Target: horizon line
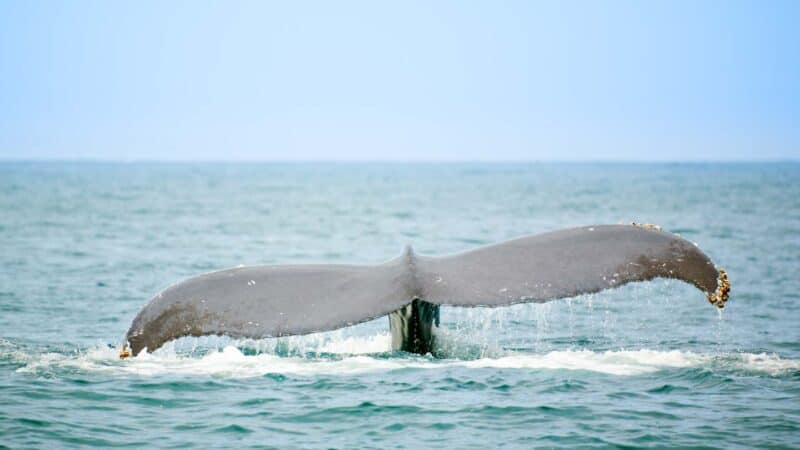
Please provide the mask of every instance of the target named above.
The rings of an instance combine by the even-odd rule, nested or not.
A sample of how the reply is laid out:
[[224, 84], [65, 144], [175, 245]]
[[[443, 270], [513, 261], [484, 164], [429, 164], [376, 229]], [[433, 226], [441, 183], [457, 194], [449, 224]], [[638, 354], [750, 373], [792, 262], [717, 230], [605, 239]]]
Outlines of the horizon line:
[[200, 158], [196, 159], [182, 158], [161, 159], [155, 158], [12, 158], [0, 157], [0, 163], [104, 163], [127, 164], [141, 163], [145, 164], [160, 163], [187, 164], [210, 163], [234, 164], [240, 163], [281, 164], [347, 164], [351, 163], [372, 164], [443, 164], [466, 163], [502, 164], [517, 163], [523, 164], [540, 163], [554, 163], [561, 164], [565, 163], [606, 164], [665, 164], [670, 163], [693, 164], [714, 164], [779, 163], [800, 163], [800, 158], [726, 159], [574, 159], [478, 159], [447, 159], [443, 158], [437, 159], [324, 159], [262, 159], [250, 158], [234, 159]]

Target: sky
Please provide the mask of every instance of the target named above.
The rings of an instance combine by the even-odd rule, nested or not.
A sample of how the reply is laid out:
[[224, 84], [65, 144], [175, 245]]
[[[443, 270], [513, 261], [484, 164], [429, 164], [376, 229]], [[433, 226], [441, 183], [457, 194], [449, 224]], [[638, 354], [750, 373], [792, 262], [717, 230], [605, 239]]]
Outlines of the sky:
[[723, 161], [800, 160], [800, 2], [760, 1], [553, 1], [433, 1], [207, 2], [5, 1], [0, 2], [0, 160], [139, 160], [479, 160]]

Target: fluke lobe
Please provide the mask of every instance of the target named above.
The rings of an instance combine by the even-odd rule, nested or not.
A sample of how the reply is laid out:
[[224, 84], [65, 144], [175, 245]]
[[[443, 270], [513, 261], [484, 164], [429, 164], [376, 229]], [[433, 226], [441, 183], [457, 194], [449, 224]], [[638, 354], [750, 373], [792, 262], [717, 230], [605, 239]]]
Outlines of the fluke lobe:
[[152, 352], [168, 341], [185, 336], [226, 335], [235, 338], [258, 338], [297, 335], [332, 330], [389, 315], [393, 349], [425, 354], [432, 350], [434, 336], [433, 329], [439, 324], [439, 305], [496, 307], [526, 302], [543, 302], [611, 289], [630, 282], [648, 280], [659, 277], [679, 279], [695, 286], [705, 293], [710, 303], [722, 308], [727, 300], [730, 287], [725, 271], [716, 268], [710, 259], [691, 242], [654, 226], [630, 225], [598, 225], [567, 229], [516, 239], [445, 257], [418, 256], [408, 246], [400, 257], [378, 265], [273, 265], [233, 268], [200, 275], [175, 284], [155, 296], [136, 316], [128, 332], [121, 356], [136, 355], [145, 349]]

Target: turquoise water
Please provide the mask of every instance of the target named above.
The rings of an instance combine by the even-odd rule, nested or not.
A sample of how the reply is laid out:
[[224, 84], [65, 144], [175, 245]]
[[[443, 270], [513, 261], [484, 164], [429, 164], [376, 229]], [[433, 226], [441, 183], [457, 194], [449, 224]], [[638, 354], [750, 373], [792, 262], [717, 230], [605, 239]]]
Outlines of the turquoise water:
[[[593, 446], [800, 447], [800, 164], [175, 164], [1, 163], [0, 178], [0, 446], [53, 448], [90, 446], [418, 448], [557, 447]], [[732, 297], [720, 315], [697, 290], [678, 282], [659, 280], [563, 301], [490, 310], [443, 308], [439, 358], [389, 352], [388, 319], [380, 319], [336, 332], [277, 340], [181, 339], [153, 353], [121, 362], [116, 349], [135, 314], [152, 295], [174, 281], [203, 272], [244, 264], [307, 262], [378, 263], [398, 255], [407, 242], [424, 254], [444, 254], [523, 235], [579, 225], [636, 221], [655, 223], [694, 241], [731, 275]]]

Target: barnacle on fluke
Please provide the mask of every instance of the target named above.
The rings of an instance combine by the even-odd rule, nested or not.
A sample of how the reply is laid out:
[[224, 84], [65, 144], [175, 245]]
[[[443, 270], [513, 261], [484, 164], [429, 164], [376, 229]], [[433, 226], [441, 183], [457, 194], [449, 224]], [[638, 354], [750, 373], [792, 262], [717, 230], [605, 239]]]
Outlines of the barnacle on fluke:
[[655, 231], [662, 231], [662, 227], [661, 226], [648, 223], [644, 224], [633, 222], [630, 224], [633, 226], [644, 228], [648, 230]]
[[720, 268], [718, 269], [719, 275], [717, 281], [717, 288], [715, 292], [707, 294], [709, 302], [721, 309], [724, 307], [729, 297], [730, 288], [730, 284], [727, 273], [724, 269]]

